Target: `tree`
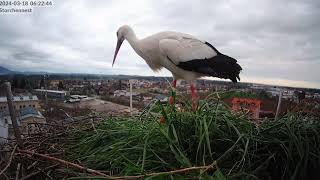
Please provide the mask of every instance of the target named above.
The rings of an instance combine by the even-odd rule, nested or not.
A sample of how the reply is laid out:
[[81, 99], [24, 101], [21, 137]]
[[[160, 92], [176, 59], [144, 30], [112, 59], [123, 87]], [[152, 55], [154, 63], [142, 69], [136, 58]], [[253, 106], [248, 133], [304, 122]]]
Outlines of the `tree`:
[[64, 88], [64, 83], [63, 85], [62, 81], [59, 81], [58, 85], [58, 89], [61, 90], [65, 89]]
[[45, 83], [44, 78], [41, 78], [40, 83], [40, 88], [44, 87], [43, 88], [45, 87]]
[[25, 89], [27, 82], [26, 84], [26, 80], [23, 76], [22, 79], [21, 79], [19, 88], [21, 89]]
[[14, 76], [12, 82], [12, 88], [18, 88], [19, 82], [17, 81], [19, 81], [17, 76]]
[[26, 89], [30, 91], [32, 90], [32, 86], [30, 80], [27, 79], [26, 82], [25, 90]]

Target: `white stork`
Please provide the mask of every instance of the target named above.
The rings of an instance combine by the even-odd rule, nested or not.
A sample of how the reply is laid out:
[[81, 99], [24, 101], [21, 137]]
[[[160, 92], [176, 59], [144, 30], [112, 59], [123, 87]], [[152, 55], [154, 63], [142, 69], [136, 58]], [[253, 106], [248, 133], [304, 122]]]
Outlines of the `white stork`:
[[[192, 95], [192, 105], [194, 111], [197, 106], [197, 100], [195, 84], [197, 78], [205, 76], [211, 76], [225, 79], [229, 79], [234, 83], [240, 80], [239, 74], [242, 69], [235, 59], [221, 53], [213, 46], [207, 42], [199, 40], [191, 35], [178, 32], [167, 31], [154, 34], [143, 39], [138, 39], [130, 26], [124, 25], [119, 28], [117, 32], [117, 43], [113, 60], [112, 66], [114, 65], [116, 57], [123, 41], [126, 39], [138, 55], [142, 57], [153, 71], [158, 71], [163, 67], [171, 71], [173, 78], [172, 87], [176, 89], [176, 83], [178, 79], [183, 79], [190, 83]], [[169, 103], [173, 103], [173, 99], [171, 96]]]

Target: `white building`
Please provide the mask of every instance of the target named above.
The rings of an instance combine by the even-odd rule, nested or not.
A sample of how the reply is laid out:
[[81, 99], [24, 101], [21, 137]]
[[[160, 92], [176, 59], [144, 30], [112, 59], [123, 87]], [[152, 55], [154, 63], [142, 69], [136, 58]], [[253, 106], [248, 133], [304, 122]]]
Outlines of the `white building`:
[[85, 101], [93, 100], [94, 98], [83, 95], [70, 95], [70, 97], [66, 100], [63, 102], [69, 103], [73, 103]]
[[[33, 107], [37, 109], [41, 106], [39, 106], [39, 101], [37, 96], [33, 95], [29, 96], [13, 96], [14, 108], [18, 110], [19, 109], [25, 108], [28, 107]], [[4, 111], [8, 109], [7, 101], [7, 97], [3, 96], [1, 96], [0, 99], [0, 111]]]
[[[19, 109], [16, 114], [18, 123], [18, 126], [22, 128], [21, 129], [23, 133], [28, 133], [27, 130], [31, 130], [31, 133], [35, 132], [37, 127], [34, 124], [29, 126], [30, 123], [44, 123], [46, 122], [45, 118], [39, 111], [32, 107], [25, 107], [27, 108]], [[8, 110], [6, 110], [0, 112], [0, 144], [2, 139], [4, 142], [6, 139], [12, 135], [12, 134], [9, 133], [11, 128], [12, 128], [12, 124], [11, 117]]]
[[[129, 92], [125, 90], [118, 90], [114, 91], [114, 96], [117, 97], [125, 96], [126, 97], [130, 97], [130, 92]], [[132, 95], [132, 96], [136, 96], [140, 94], [138, 93], [133, 92]]]
[[294, 90], [283, 90], [282, 93], [282, 98], [287, 99], [292, 99], [294, 95]]
[[269, 88], [265, 91], [270, 94], [272, 95], [270, 96], [278, 96], [280, 93], [281, 89], [277, 88]]
[[70, 94], [66, 91], [51, 90], [43, 89], [35, 89], [34, 92], [35, 94], [43, 96], [47, 95], [47, 97], [51, 99], [55, 99], [64, 100], [67, 95], [68, 95]]

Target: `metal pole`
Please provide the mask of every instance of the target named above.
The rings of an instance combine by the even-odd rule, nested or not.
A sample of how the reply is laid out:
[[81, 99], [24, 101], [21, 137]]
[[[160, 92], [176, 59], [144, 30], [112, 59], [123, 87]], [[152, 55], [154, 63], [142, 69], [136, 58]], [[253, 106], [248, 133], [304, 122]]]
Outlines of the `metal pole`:
[[132, 111], [133, 107], [132, 102], [132, 82], [133, 81], [129, 80], [130, 86], [130, 114], [132, 117]]
[[47, 78], [47, 74], [45, 74], [44, 77], [44, 82], [45, 96], [45, 109], [46, 113], [48, 109], [48, 105], [47, 90], [47, 80], [46, 82]]
[[280, 111], [282, 98], [282, 92], [280, 89], [278, 103], [275, 117], [276, 121], [278, 118], [278, 116]]
[[11, 85], [10, 82], [6, 82], [5, 84], [6, 88], [6, 92], [7, 98], [8, 108], [10, 113], [12, 124], [14, 131], [15, 137], [20, 148], [24, 147], [23, 146], [22, 139], [21, 140], [21, 135], [17, 120], [15, 110], [13, 104], [13, 97], [11, 89]]

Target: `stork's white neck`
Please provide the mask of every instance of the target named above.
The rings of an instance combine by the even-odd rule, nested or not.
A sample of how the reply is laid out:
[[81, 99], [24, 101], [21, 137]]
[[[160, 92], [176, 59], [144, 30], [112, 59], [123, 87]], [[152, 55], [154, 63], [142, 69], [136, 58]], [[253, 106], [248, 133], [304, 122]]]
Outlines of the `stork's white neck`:
[[136, 36], [136, 35], [132, 29], [130, 28], [128, 28], [126, 34], [125, 32], [124, 38], [128, 41], [131, 46], [136, 52], [136, 54], [137, 52], [140, 56], [141, 54], [139, 43], [139, 39]]

